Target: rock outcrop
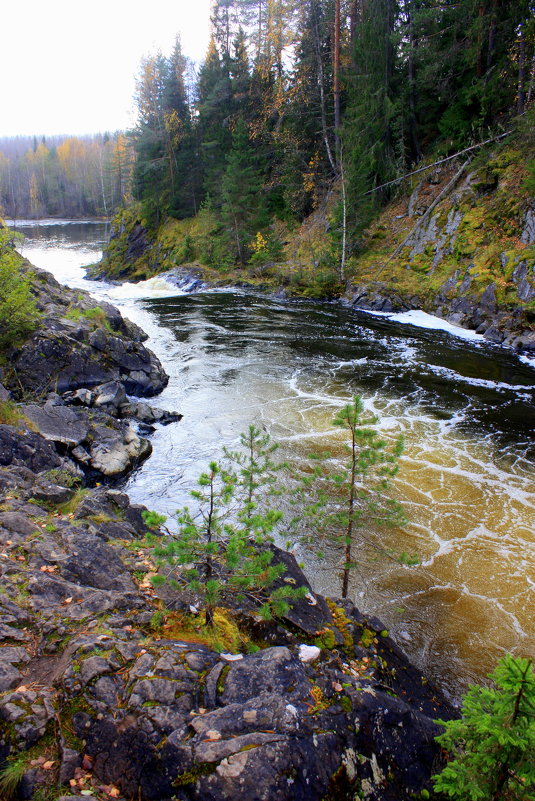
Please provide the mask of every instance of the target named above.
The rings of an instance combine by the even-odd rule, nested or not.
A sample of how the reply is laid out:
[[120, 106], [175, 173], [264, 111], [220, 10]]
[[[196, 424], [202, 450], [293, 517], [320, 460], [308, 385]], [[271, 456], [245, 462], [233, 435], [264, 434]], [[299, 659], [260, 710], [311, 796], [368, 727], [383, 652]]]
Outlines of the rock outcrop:
[[43, 395], [51, 391], [61, 393], [82, 388], [91, 388], [112, 381], [120, 381], [128, 394], [140, 396], [154, 396], [166, 386], [168, 379], [157, 357], [142, 344], [148, 338], [136, 325], [124, 319], [116, 308], [106, 303], [97, 304], [89, 295], [63, 287], [47, 272], [31, 268], [33, 274], [32, 287], [42, 316], [39, 327], [27, 341], [10, 355], [10, 368], [5, 375], [14, 391], [27, 391]]
[[[440, 729], [433, 718], [452, 714], [446, 702], [411, 665], [377, 619], [364, 617], [350, 602], [329, 601], [314, 595], [292, 557], [280, 554], [294, 582], [308, 586], [308, 597], [298, 601], [285, 620], [264, 623], [252, 610], [235, 611], [243, 638], [243, 652], [218, 653], [195, 631], [203, 620], [165, 611], [149, 580], [155, 569], [140, 506], [132, 506], [124, 493], [104, 488], [78, 493], [43, 475], [17, 466], [0, 469], [2, 496], [0, 531], [0, 758], [9, 762], [16, 756], [22, 763], [18, 798], [31, 798], [41, 786], [56, 786], [56, 797], [116, 797], [146, 801], [261, 801], [313, 801], [359, 797], [377, 801], [404, 801], [425, 788], [439, 754], [434, 738]], [[65, 494], [72, 501], [68, 513], [55, 505]]]
[[124, 319], [116, 308], [108, 304], [97, 305], [87, 294], [60, 286], [50, 274], [25, 265], [32, 276], [32, 287], [41, 316], [37, 330], [22, 346], [12, 350], [2, 378], [6, 386], [0, 385], [1, 400], [26, 399], [17, 405], [18, 422], [15, 427], [0, 426], [0, 465], [24, 465], [35, 471], [63, 468], [75, 478], [93, 481], [117, 479], [124, 476], [151, 454], [151, 444], [143, 435], [154, 430], [156, 424], [164, 425], [181, 420], [181, 414], [153, 407], [128, 395], [150, 396], [160, 392], [169, 380], [156, 356], [141, 343], [147, 337], [136, 325]]

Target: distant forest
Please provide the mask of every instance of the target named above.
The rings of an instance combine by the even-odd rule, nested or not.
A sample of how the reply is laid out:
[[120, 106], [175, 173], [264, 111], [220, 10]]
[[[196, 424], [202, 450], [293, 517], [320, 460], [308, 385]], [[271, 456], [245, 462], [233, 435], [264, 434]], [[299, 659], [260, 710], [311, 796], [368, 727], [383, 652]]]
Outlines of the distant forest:
[[9, 216], [109, 214], [131, 196], [139, 202], [144, 223], [155, 230], [166, 218], [187, 219], [208, 208], [219, 222], [215, 258], [246, 263], [258, 247], [277, 249], [276, 224], [295, 225], [317, 208], [334, 188], [339, 199], [329, 232], [339, 247], [358, 249], [361, 232], [396, 189], [387, 184], [412, 168], [425, 156], [439, 159], [504, 129], [511, 117], [523, 114], [535, 98], [535, 5], [531, 0], [349, 0], [213, 0], [212, 37], [204, 63], [195, 74], [177, 41], [172, 54], [157, 53], [142, 60], [137, 86], [137, 126], [130, 134], [28, 142], [21, 148], [11, 140], [0, 140], [0, 201]]
[[14, 218], [65, 217], [72, 218], [108, 216], [129, 199], [133, 161], [133, 151], [128, 139], [123, 133], [76, 137], [65, 136], [0, 138], [0, 217]]

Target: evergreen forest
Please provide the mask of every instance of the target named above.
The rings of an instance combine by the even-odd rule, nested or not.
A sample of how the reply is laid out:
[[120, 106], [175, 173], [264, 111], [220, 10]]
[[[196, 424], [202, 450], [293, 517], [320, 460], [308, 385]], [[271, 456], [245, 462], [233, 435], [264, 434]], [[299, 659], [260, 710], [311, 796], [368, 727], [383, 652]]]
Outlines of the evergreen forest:
[[301, 222], [333, 194], [339, 200], [331, 216], [329, 235], [341, 261], [359, 250], [363, 230], [396, 191], [396, 179], [411, 170], [426, 156], [438, 160], [506, 130], [511, 117], [525, 114], [535, 92], [535, 15], [531, 0], [445, 0], [270, 0], [217, 0], [213, 7], [211, 44], [194, 82], [178, 41], [169, 57], [159, 53], [142, 61], [137, 93], [138, 126], [133, 134], [134, 149], [133, 196], [140, 202], [144, 224], [155, 230], [167, 218], [193, 218], [202, 211], [216, 220], [209, 252], [182, 254], [215, 265], [253, 263], [263, 257], [275, 259], [280, 251], [280, 231]]

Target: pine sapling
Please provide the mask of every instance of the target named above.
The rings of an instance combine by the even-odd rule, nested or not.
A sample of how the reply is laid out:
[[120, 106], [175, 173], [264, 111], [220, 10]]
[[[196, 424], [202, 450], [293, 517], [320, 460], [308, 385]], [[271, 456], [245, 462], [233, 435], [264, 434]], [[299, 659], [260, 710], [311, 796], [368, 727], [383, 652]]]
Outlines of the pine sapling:
[[153, 551], [163, 572], [152, 578], [155, 585], [166, 582], [177, 591], [191, 590], [202, 601], [208, 626], [213, 626], [215, 608], [223, 600], [247, 598], [257, 606], [259, 613], [268, 618], [284, 614], [293, 600], [306, 594], [306, 588], [295, 588], [285, 584], [272, 588], [287, 570], [283, 564], [273, 562], [272, 533], [283, 522], [280, 510], [270, 508], [266, 497], [273, 484], [275, 466], [270, 457], [275, 448], [268, 436], [252, 425], [240, 440], [242, 451], [227, 451], [225, 465], [212, 461], [208, 471], [200, 475], [197, 489], [190, 492], [198, 510], [193, 514], [187, 506], [177, 512], [178, 533], [164, 538]]
[[318, 556], [323, 557], [323, 551], [318, 546], [318, 540], [342, 549], [341, 591], [343, 597], [347, 597], [351, 572], [358, 566], [357, 548], [366, 545], [381, 550], [366, 537], [364, 529], [368, 525], [392, 526], [403, 525], [406, 520], [401, 504], [388, 495], [391, 480], [399, 471], [399, 460], [404, 446], [401, 436], [390, 446], [372, 426], [379, 421], [374, 417], [365, 417], [362, 399], [356, 395], [351, 402], [338, 411], [333, 420], [334, 425], [347, 431], [349, 442], [344, 444], [346, 459], [341, 468], [325, 453], [315, 457], [315, 468], [301, 478], [301, 486], [297, 489], [298, 503], [302, 504], [302, 519], [308, 530], [300, 539], [315, 549]]

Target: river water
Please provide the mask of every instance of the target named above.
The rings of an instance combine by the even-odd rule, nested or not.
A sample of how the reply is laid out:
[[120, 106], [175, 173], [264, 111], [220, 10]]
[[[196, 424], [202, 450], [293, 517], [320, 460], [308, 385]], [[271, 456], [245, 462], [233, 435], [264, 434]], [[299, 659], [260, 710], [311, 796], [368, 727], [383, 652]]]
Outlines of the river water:
[[[406, 445], [394, 493], [403, 502], [410, 521], [405, 528], [381, 534], [380, 544], [396, 552], [419, 553], [422, 565], [411, 569], [385, 559], [363, 565], [351, 588], [351, 596], [363, 610], [379, 615], [413, 659], [454, 698], [473, 680], [484, 678], [504, 652], [533, 656], [535, 635], [535, 450], [534, 423], [535, 364], [423, 314], [401, 315], [393, 319], [350, 310], [335, 304], [280, 300], [257, 293], [211, 290], [188, 296], [158, 277], [142, 284], [115, 286], [85, 279], [81, 266], [97, 260], [109, 230], [103, 223], [42, 222], [16, 225], [28, 237], [20, 250], [37, 266], [50, 270], [62, 283], [89, 290], [98, 299], [110, 300], [150, 335], [148, 345], [159, 356], [171, 380], [155, 405], [182, 412], [185, 419], [153, 433], [153, 455], [125, 484], [132, 499], [168, 515], [185, 503], [199, 473], [226, 446], [232, 446], [250, 423], [262, 424], [281, 445], [281, 455], [302, 459], [319, 448], [341, 454], [341, 433], [331, 425], [333, 413], [356, 393], [362, 396], [368, 409], [380, 415], [380, 428], [386, 437], [404, 434]], [[337, 595], [340, 587], [335, 566], [317, 564], [305, 554], [309, 578], [317, 590]]]

